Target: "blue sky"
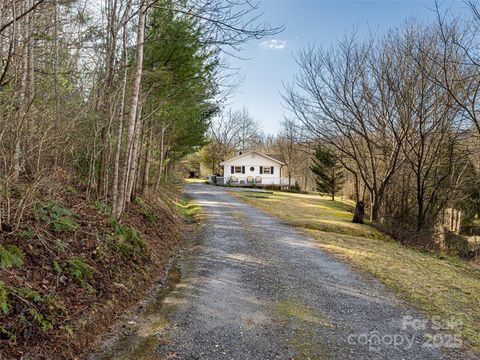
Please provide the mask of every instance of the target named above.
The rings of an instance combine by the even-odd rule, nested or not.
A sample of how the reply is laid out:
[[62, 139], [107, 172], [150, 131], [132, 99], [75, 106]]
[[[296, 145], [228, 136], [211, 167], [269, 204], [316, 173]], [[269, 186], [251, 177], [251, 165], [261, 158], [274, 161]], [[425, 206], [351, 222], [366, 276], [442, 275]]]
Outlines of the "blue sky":
[[[254, 117], [259, 120], [265, 133], [277, 133], [280, 127], [280, 121], [286, 112], [283, 107], [280, 93], [282, 89], [282, 81], [287, 82], [291, 81], [297, 72], [297, 66], [293, 56], [295, 52], [312, 43], [328, 47], [356, 27], [360, 35], [368, 33], [369, 29], [384, 30], [401, 24], [411, 18], [422, 20], [433, 19], [435, 15], [433, 11], [434, 1], [413, 0], [409, 1], [388, 0], [378, 1], [359, 0], [355, 1], [339, 0], [271, 0], [261, 2], [261, 8], [265, 11], [264, 19], [274, 26], [283, 24], [286, 28], [283, 32], [267, 39], [251, 42], [245, 46], [239, 55], [250, 60], [231, 59], [232, 65], [240, 69], [240, 73], [244, 80], [236, 94], [230, 101], [232, 108], [239, 109], [245, 106]], [[444, 7], [447, 5], [456, 11], [464, 8], [463, 1], [442, 2]]]

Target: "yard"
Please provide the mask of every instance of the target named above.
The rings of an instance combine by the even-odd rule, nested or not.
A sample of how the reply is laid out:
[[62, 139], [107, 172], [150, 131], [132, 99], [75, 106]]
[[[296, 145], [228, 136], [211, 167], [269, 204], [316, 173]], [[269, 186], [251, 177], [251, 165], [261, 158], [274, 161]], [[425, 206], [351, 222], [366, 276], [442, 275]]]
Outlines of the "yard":
[[421, 252], [401, 245], [368, 225], [362, 225], [351, 223], [353, 203], [348, 201], [332, 201], [317, 195], [280, 192], [263, 193], [245, 192], [231, 193], [242, 200], [284, 220], [316, 237], [319, 247], [343, 259], [353, 266], [374, 275], [386, 285], [394, 290], [399, 297], [409, 302], [427, 314], [441, 317], [443, 323], [451, 320], [460, 321], [462, 334], [468, 346], [476, 352], [480, 352], [480, 267], [478, 263], [467, 262], [451, 257]]

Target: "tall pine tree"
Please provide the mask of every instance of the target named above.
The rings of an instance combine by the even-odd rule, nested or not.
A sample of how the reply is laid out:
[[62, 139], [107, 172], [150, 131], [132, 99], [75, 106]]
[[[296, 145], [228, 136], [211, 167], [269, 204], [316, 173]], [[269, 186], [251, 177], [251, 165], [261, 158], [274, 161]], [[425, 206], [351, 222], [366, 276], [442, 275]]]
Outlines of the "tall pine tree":
[[314, 155], [313, 162], [310, 166], [311, 171], [315, 174], [316, 178], [315, 179], [318, 191], [322, 193], [327, 193], [331, 195], [332, 201], [335, 201], [335, 196], [342, 188], [345, 181], [345, 177], [338, 160], [333, 153], [333, 152], [319, 145], [316, 150]]

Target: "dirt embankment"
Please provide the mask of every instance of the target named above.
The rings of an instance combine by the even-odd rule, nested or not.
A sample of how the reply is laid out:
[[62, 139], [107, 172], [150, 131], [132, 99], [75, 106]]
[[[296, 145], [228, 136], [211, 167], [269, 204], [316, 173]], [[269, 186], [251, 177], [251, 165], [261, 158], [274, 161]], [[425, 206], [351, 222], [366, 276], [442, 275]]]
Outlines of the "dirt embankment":
[[65, 359], [78, 358], [88, 350], [95, 337], [103, 332], [128, 308], [140, 300], [163, 274], [167, 263], [180, 238], [181, 221], [173, 207], [157, 199], [140, 199], [130, 204], [121, 223], [110, 219], [108, 206], [101, 202], [87, 203], [81, 190], [67, 185], [64, 192], [54, 198], [48, 198], [34, 206], [16, 232], [10, 224], [3, 224], [0, 233], [0, 359], [30, 358], [35, 359]]

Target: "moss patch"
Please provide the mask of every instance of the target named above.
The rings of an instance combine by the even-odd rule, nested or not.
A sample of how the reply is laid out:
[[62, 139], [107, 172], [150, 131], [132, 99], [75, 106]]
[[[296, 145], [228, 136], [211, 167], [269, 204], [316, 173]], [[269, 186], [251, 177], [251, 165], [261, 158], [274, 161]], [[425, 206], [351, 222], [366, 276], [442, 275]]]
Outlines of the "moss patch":
[[279, 315], [288, 317], [292, 318], [297, 321], [314, 323], [323, 326], [331, 326], [331, 324], [326, 316], [322, 314], [319, 314], [304, 304], [296, 301], [290, 300], [285, 300], [283, 301], [279, 301], [275, 303], [275, 307], [276, 311]]
[[316, 334], [309, 330], [309, 327], [304, 327], [305, 323], [310, 323], [316, 326], [328, 327], [332, 326], [327, 316], [311, 309], [306, 305], [298, 301], [289, 299], [280, 301], [274, 302], [274, 313], [281, 319], [288, 319], [288, 323], [293, 324], [295, 328], [294, 335], [288, 340], [295, 352], [294, 359], [321, 359], [329, 356], [329, 352], [328, 348]]
[[200, 206], [191, 199], [185, 196], [183, 196], [179, 198], [178, 202], [176, 202], [177, 209], [181, 216], [188, 222], [195, 222], [200, 214], [201, 210]]

